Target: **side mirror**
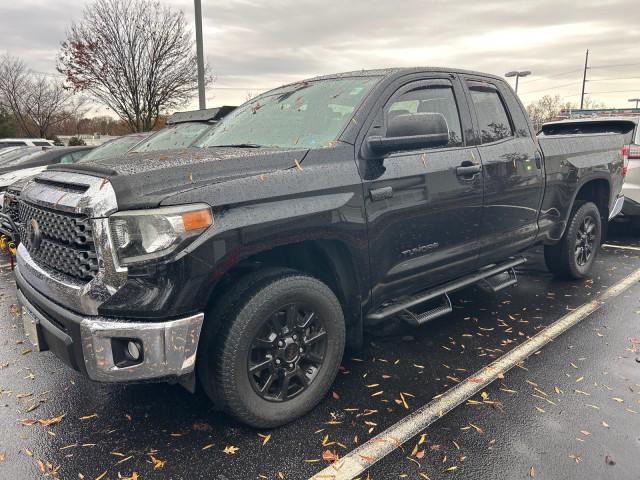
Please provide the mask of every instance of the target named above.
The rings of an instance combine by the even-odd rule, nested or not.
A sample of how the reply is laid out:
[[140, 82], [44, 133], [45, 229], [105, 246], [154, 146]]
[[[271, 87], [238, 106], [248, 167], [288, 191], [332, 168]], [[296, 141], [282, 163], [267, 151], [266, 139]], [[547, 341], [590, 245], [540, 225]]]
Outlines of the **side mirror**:
[[377, 154], [384, 154], [403, 151], [444, 146], [449, 142], [449, 130], [446, 120], [441, 113], [416, 113], [414, 114], [400, 114], [390, 120], [387, 129], [387, 136], [371, 136], [367, 138], [367, 145], [369, 150]]

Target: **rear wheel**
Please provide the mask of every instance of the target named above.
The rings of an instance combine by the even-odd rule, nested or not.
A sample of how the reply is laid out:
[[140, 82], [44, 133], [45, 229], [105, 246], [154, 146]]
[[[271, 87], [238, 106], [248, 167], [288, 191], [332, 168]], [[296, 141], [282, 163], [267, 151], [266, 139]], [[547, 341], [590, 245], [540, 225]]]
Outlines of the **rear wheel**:
[[220, 314], [221, 328], [215, 332], [204, 330], [200, 347], [198, 373], [201, 384], [209, 396], [227, 412], [242, 422], [259, 428], [274, 427], [287, 423], [310, 411], [327, 393], [336, 375], [343, 355], [346, 334], [342, 309], [335, 295], [325, 284], [316, 279], [294, 271], [281, 269], [270, 269], [241, 280], [234, 288], [234, 294], [211, 314]]
[[600, 213], [596, 205], [590, 201], [575, 208], [563, 237], [557, 244], [545, 246], [544, 250], [545, 256], [545, 263], [550, 271], [559, 277], [569, 279], [580, 279], [589, 275], [601, 243], [602, 229]]

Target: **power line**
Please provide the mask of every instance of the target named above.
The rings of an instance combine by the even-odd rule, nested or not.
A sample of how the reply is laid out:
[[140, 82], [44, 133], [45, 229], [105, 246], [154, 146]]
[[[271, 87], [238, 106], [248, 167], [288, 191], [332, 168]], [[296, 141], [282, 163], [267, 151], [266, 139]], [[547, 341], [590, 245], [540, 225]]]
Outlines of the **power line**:
[[609, 78], [593, 79], [589, 79], [588, 82], [608, 81], [630, 80], [640, 79], [640, 77], [635, 76], [637, 77], [615, 77]]
[[582, 69], [577, 69], [579, 70], [574, 70], [546, 76], [532, 80], [526, 82], [527, 85], [537, 82], [549, 79], [550, 78], [557, 78], [566, 75], [574, 73], [582, 72]]
[[536, 93], [553, 89], [576, 85], [580, 85], [582, 83], [580, 82], [570, 82], [572, 83], [568, 83], [559, 85], [555, 85], [552, 87], [548, 87], [536, 90], [524, 92], [521, 93], [523, 94], [527, 94]]
[[634, 90], [625, 90], [607, 91], [603, 91], [589, 92], [589, 94], [596, 94], [615, 93], [624, 93], [637, 92], [638, 90], [636, 89]]
[[626, 67], [629, 66], [639, 66], [640, 64], [640, 63], [629, 63], [627, 64], [614, 64], [595, 66], [590, 66], [589, 69], [606, 68]]

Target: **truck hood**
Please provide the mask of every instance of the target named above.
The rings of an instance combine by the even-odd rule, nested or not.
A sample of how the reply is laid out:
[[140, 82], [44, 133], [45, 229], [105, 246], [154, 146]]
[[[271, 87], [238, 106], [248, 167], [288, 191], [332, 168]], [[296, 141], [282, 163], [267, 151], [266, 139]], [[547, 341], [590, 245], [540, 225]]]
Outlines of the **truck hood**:
[[211, 147], [129, 154], [119, 157], [90, 161], [81, 161], [74, 164], [49, 166], [47, 170], [60, 171], [68, 171], [93, 175], [109, 180], [115, 190], [119, 209], [151, 208], [159, 205], [162, 200], [171, 195], [205, 185], [295, 167], [296, 161], [301, 162], [308, 150], [304, 149]]

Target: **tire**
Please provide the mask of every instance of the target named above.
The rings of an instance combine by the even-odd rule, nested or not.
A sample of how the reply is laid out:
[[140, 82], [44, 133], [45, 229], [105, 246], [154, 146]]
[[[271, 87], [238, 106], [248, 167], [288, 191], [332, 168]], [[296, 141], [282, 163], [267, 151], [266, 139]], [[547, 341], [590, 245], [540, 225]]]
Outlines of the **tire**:
[[[207, 315], [211, 317], [205, 323], [200, 343], [196, 369], [200, 383], [209, 397], [216, 405], [241, 422], [256, 428], [271, 428], [286, 424], [309, 412], [325, 397], [336, 377], [344, 352], [346, 335], [344, 317], [339, 301], [327, 285], [310, 276], [288, 269], [270, 268], [241, 278], [228, 292], [224, 300]], [[250, 374], [249, 367], [258, 369]], [[214, 328], [217, 319], [220, 327]]]
[[566, 230], [562, 238], [557, 244], [545, 246], [544, 250], [545, 262], [549, 270], [557, 277], [567, 279], [579, 279], [587, 277], [590, 273], [601, 243], [602, 233], [602, 223], [600, 213], [596, 205], [590, 201], [575, 207]]

